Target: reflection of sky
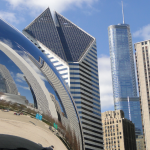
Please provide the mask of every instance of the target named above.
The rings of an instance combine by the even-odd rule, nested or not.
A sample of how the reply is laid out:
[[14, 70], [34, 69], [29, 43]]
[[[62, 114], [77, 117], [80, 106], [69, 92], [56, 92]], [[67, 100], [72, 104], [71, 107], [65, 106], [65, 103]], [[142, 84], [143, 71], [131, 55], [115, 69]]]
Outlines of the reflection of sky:
[[[45, 77], [39, 69], [30, 59], [24, 51], [25, 49], [24, 49], [20, 46], [17, 47], [21, 47], [19, 48], [23, 50], [23, 51], [20, 51], [16, 50], [17, 53], [27, 62], [38, 75], [40, 78], [44, 83], [44, 84], [49, 92], [50, 93], [54, 95], [56, 100], [58, 101], [60, 107], [62, 112], [65, 114], [65, 110], [64, 112], [63, 107], [57, 95], [52, 87]], [[21, 82], [23, 77], [22, 74], [18, 73], [16, 74], [17, 78], [17, 79], [14, 81]], [[22, 85], [18, 85], [17, 87], [26, 89], [27, 87], [24, 86], [24, 88]]]
[[24, 79], [23, 77], [23, 73], [20, 70], [9, 57], [7, 57], [1, 50], [0, 52], [0, 56], [1, 56], [0, 60], [0, 64], [4, 65], [9, 71], [12, 77], [16, 84], [18, 91], [19, 92], [21, 96], [25, 96], [27, 100], [31, 103], [33, 103], [33, 98], [28, 86], [28, 85]]
[[[29, 52], [37, 61], [39, 58], [39, 56], [48, 64], [55, 73], [60, 80], [62, 84], [64, 84], [62, 79], [61, 78], [59, 74], [54, 67], [52, 63], [48, 60], [46, 56], [43, 55], [41, 51], [37, 48], [36, 48], [34, 44], [28, 40], [25, 36], [20, 33], [15, 31], [12, 27], [8, 26], [6, 23], [1, 20], [0, 21], [1, 26], [0, 31], [0, 41], [4, 42], [6, 44], [13, 49], [18, 53], [18, 51], [23, 52], [21, 51], [25, 51]], [[20, 80], [14, 81], [20, 86], [17, 86], [19, 92], [22, 95], [26, 96], [29, 101], [31, 101], [31, 97], [30, 99], [29, 94], [25, 94], [28, 90], [30, 92], [29, 90], [25, 89], [22, 88], [22, 84], [24, 88], [25, 87], [28, 87], [26, 83], [25, 85], [27, 86], [24, 86], [24, 84], [19, 82], [19, 84], [18, 81]], [[58, 99], [58, 98], [55, 92], [51, 86], [48, 82], [42, 79], [44, 81], [45, 85], [50, 93], [51, 93], [55, 96], [56, 100], [58, 100], [59, 104], [62, 104], [61, 103]], [[16, 71], [15, 77], [17, 73], [21, 73], [22, 74], [18, 67], [11, 66], [13, 67], [11, 68], [8, 66], [10, 65], [5, 66], [12, 72]], [[62, 106], [60, 105], [61, 109], [62, 111]], [[14, 70], [11, 69], [14, 67], [14, 69]], [[15, 69], [17, 68], [17, 72]], [[1, 63], [3, 64], [2, 61]], [[65, 86], [64, 87], [65, 89]]]
[[[65, 114], [65, 111], [62, 109], [64, 109], [62, 104], [58, 97], [58, 96], [48, 81], [39, 69], [29, 58], [24, 52], [17, 51], [24, 59], [29, 65], [30, 63], [30, 65], [38, 75], [40, 78], [44, 83], [44, 84], [49, 92], [50, 93], [54, 95], [56, 100], [58, 101], [60, 107], [62, 112]], [[36, 61], [35, 58], [34, 61]]]

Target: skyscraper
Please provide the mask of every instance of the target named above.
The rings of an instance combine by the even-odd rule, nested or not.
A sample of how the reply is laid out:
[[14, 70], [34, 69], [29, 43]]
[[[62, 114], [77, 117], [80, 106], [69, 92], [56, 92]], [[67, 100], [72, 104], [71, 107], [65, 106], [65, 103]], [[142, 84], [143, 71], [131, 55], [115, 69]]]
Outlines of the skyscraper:
[[[130, 30], [130, 26], [127, 24], [119, 24], [117, 25], [112, 25], [108, 27], [109, 45], [110, 50], [111, 70], [112, 74], [113, 94], [114, 100], [115, 110], [123, 110], [126, 118], [133, 122], [135, 124], [135, 128], [136, 138], [141, 138], [141, 135], [143, 135], [142, 128], [142, 124], [140, 108], [140, 103], [139, 98], [137, 94], [136, 80], [135, 75], [134, 60], [133, 56], [132, 41]], [[141, 142], [143, 142], [142, 139]]]
[[67, 19], [55, 11], [54, 22], [53, 20], [49, 8], [48, 8], [29, 25], [23, 30], [23, 32], [27, 38], [28, 38], [46, 55], [56, 68], [70, 89], [72, 95], [76, 104], [77, 109], [81, 120], [81, 124], [83, 133], [83, 139], [85, 146], [85, 150], [90, 150], [88, 149], [96, 150], [103, 149], [103, 145], [101, 117], [100, 103], [99, 84], [98, 75], [97, 56], [96, 39], [87, 33]]
[[0, 64], [0, 92], [12, 94], [18, 95], [18, 90], [14, 81], [9, 71], [4, 65]]
[[144, 41], [138, 42], [134, 44], [135, 52], [136, 67], [137, 73], [138, 86], [140, 99], [141, 108], [142, 116], [143, 128], [145, 140], [146, 148], [146, 150], [149, 150], [150, 148], [150, 142], [149, 144], [150, 138], [150, 63], [149, 65], [150, 59], [150, 40], [146, 40]]

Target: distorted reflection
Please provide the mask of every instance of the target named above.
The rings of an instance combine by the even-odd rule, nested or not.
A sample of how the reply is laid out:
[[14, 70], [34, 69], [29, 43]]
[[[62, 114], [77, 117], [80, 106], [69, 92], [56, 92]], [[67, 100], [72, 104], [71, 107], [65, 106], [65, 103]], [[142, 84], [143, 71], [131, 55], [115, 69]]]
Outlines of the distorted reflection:
[[[53, 125], [53, 123], [59, 123], [59, 132], [65, 136], [65, 132], [69, 133], [71, 129], [77, 138], [81, 146], [83, 142], [82, 139], [81, 124], [79, 116], [72, 97], [65, 83], [51, 62], [43, 55], [41, 51], [37, 48], [23, 35], [17, 30], [7, 24], [7, 23], [0, 19], [0, 108], [3, 110], [0, 114], [0, 119], [5, 117], [8, 119], [7, 121], [2, 119], [0, 129], [3, 129], [5, 125], [8, 131], [6, 132], [2, 130], [0, 133], [5, 134], [11, 133], [12, 135], [22, 137], [30, 140], [35, 142], [35, 141], [30, 132], [35, 131], [33, 134], [40, 132], [38, 136], [39, 136], [37, 141], [41, 142], [39, 140], [43, 135], [43, 131], [39, 131], [35, 126], [37, 125], [41, 126], [45, 128], [44, 122], [48, 125]], [[27, 117], [23, 116], [17, 119], [16, 116], [20, 116], [24, 114], [29, 115], [34, 118], [37, 113], [43, 114], [43, 123], [37, 122], [33, 119], [27, 119]], [[22, 130], [29, 131], [28, 134], [31, 138], [25, 134], [21, 134]], [[31, 122], [35, 124], [34, 129], [31, 129]], [[28, 122], [29, 124], [25, 126], [22, 122]], [[13, 120], [20, 120], [17, 123]], [[5, 111], [10, 113], [5, 114]], [[13, 112], [9, 112], [10, 109]], [[69, 132], [67, 130], [69, 126]], [[8, 125], [11, 124], [11, 126]]]

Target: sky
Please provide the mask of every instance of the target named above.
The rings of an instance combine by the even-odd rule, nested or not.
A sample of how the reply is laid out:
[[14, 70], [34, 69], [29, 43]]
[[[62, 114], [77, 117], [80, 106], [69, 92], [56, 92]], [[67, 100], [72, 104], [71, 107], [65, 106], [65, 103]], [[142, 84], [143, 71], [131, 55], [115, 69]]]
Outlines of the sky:
[[[108, 31], [108, 25], [115, 25], [123, 22], [122, 13], [121, 0], [0, 0], [0, 17], [2, 18], [15, 27], [21, 31], [29, 24], [48, 7], [53, 11], [51, 12], [56, 11], [84, 30], [96, 38], [97, 42], [98, 60], [100, 86], [101, 106], [102, 112], [110, 110], [114, 110], [113, 98], [112, 89], [112, 84], [110, 62], [109, 54]], [[124, 5], [125, 23], [130, 25], [132, 37], [133, 44], [140, 41], [150, 39], [150, 20], [148, 14], [150, 4], [149, 0], [140, 1], [142, 0], [124, 0]], [[134, 53], [134, 46], [133, 51]]]

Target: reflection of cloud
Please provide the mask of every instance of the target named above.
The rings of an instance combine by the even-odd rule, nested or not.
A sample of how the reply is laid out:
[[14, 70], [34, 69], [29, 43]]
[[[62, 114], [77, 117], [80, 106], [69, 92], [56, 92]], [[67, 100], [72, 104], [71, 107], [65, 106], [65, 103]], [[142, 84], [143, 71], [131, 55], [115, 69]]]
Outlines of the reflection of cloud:
[[13, 48], [13, 45], [11, 41], [7, 39], [3, 39], [2, 42], [9, 46], [11, 48]]
[[48, 81], [46, 79], [41, 72], [29, 58], [25, 55], [21, 56], [23, 57], [25, 61], [29, 64], [38, 75], [42, 81]]
[[100, 90], [101, 102], [102, 112], [108, 110], [112, 110], [113, 106], [114, 106], [113, 99], [112, 83], [111, 71], [110, 62], [110, 58], [108, 56], [104, 56], [104, 55], [98, 58], [99, 77], [100, 85]]
[[22, 88], [26, 90], [30, 90], [29, 87], [22, 86], [17, 84], [17, 88], [18, 87]]
[[15, 77], [14, 73], [10, 71], [10, 73], [13, 79], [15, 78]]
[[18, 82], [24, 82], [25, 80], [24, 79], [24, 75], [20, 73], [17, 73], [16, 75], [16, 79], [14, 79]]

